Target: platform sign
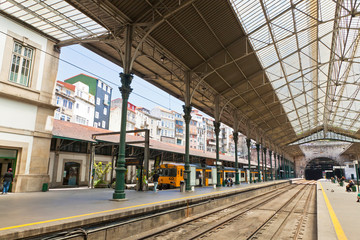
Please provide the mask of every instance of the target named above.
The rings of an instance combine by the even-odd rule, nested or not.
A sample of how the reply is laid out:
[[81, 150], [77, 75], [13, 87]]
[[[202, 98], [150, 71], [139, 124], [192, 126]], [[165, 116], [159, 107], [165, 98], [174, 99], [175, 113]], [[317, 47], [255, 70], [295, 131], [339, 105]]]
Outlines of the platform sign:
[[[251, 166], [251, 169], [256, 169], [258, 167], [256, 166]], [[244, 165], [243, 168], [247, 169], [248, 167], [248, 165]]]
[[345, 169], [345, 166], [333, 166], [333, 169]]
[[190, 166], [190, 186], [195, 186], [196, 184], [196, 166]]
[[215, 185], [217, 184], [217, 172], [216, 168], [212, 168], [211, 170], [212, 180], [212, 184]]

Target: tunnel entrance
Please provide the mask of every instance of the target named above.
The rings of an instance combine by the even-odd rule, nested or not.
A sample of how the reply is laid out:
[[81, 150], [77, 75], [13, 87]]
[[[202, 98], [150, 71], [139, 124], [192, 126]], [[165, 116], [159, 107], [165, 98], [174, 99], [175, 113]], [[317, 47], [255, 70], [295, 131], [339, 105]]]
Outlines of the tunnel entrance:
[[323, 178], [325, 174], [328, 179], [332, 177], [340, 177], [344, 176], [343, 170], [341, 169], [337, 169], [333, 170], [333, 166], [339, 166], [339, 164], [333, 160], [329, 158], [318, 158], [311, 160], [307, 165], [305, 169], [305, 179], [310, 180], [317, 180]]

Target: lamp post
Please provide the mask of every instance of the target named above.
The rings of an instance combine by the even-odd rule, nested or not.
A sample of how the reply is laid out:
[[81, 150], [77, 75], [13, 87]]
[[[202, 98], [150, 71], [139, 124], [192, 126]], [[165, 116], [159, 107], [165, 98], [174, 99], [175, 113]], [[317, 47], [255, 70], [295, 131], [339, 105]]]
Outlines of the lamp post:
[[358, 191], [359, 193], [359, 184], [358, 169], [358, 160], [353, 161], [354, 165], [355, 163], [355, 168], [357, 180], [357, 185]]

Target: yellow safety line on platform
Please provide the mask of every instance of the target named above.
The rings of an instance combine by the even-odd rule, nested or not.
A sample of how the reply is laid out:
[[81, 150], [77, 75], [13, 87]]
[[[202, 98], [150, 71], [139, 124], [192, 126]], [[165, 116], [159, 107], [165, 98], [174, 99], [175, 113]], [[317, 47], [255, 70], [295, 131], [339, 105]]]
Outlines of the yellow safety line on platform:
[[[214, 192], [210, 192], [212, 193], [207, 193], [185, 197], [174, 199], [165, 200], [156, 202], [143, 204], [114, 209], [106, 210], [98, 212], [89, 213], [85, 214], [72, 216], [48, 220], [37, 222], [19, 225], [12, 226], [8, 227], [0, 228], [0, 232], [1, 231], [18, 228], [35, 225], [53, 222], [64, 220], [72, 219], [81, 217], [94, 215], [97, 214], [107, 213], [122, 210], [150, 205], [154, 205], [155, 204], [168, 202], [172, 201], [181, 200], [194, 197], [204, 196], [213, 194]], [[217, 193], [226, 192], [230, 190], [223, 190], [224, 191], [219, 191], [215, 193]], [[236, 189], [231, 189], [231, 190], [235, 190]]]
[[319, 182], [320, 187], [321, 187], [324, 198], [330, 215], [332, 221], [338, 238], [340, 240], [347, 240], [347, 238], [336, 215], [331, 205], [323, 188], [321, 183]]

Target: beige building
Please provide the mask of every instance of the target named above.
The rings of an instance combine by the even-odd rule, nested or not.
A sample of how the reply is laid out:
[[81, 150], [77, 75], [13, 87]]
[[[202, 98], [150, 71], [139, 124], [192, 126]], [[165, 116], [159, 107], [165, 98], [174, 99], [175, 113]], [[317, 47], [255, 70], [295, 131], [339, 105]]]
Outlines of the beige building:
[[0, 97], [0, 168], [2, 177], [7, 168], [12, 167], [15, 178], [12, 187], [12, 192], [21, 192], [40, 191], [45, 183], [49, 182], [48, 168], [49, 162], [49, 154], [53, 117], [55, 108], [55, 100], [53, 96], [58, 66], [59, 52], [55, 50], [54, 46], [56, 42], [49, 37], [36, 31], [32, 30], [31, 26], [17, 22], [0, 15]]

